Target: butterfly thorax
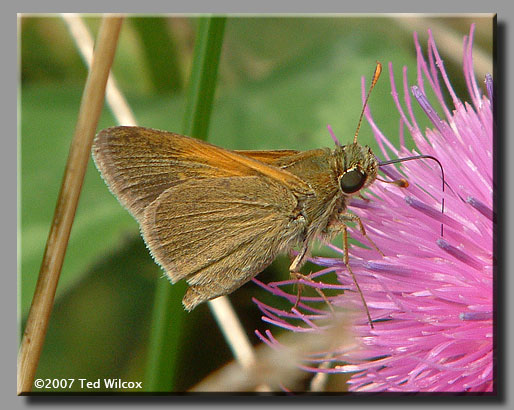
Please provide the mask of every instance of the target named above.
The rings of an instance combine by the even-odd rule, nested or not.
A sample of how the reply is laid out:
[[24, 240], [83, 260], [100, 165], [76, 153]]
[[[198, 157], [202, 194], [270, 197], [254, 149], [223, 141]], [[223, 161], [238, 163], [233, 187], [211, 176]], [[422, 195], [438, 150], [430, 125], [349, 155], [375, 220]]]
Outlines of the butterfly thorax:
[[280, 159], [275, 165], [302, 178], [313, 190], [314, 195], [299, 198], [299, 208], [306, 219], [307, 225], [305, 235], [309, 237], [317, 236], [326, 232], [328, 226], [337, 220], [339, 216], [347, 212], [347, 206], [351, 196], [358, 195], [360, 191], [370, 185], [376, 179], [378, 164], [369, 147], [358, 144], [349, 144], [344, 146], [337, 147], [332, 150], [327, 148], [308, 151]]

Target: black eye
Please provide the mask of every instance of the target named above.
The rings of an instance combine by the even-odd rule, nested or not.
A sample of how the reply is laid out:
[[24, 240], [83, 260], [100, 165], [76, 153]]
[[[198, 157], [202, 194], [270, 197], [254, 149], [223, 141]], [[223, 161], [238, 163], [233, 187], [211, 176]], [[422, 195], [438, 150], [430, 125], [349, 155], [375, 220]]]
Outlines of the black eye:
[[357, 192], [364, 186], [367, 176], [363, 171], [357, 168], [352, 168], [344, 173], [340, 178], [340, 181], [339, 181], [341, 189], [343, 192], [348, 194]]

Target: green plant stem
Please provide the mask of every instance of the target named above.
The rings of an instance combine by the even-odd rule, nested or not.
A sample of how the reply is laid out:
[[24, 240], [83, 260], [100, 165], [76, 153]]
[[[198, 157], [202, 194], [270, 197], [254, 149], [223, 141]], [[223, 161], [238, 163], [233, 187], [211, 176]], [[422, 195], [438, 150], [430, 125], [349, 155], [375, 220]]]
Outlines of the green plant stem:
[[[157, 286], [152, 323], [147, 363], [147, 368], [145, 384], [146, 391], [157, 392], [165, 392], [173, 390], [176, 383], [176, 366], [181, 340], [184, 335], [184, 320], [187, 314], [183, 309], [180, 301], [186, 287], [182, 284], [171, 286], [167, 280], [160, 280]], [[183, 133], [206, 140], [211, 115], [213, 102], [226, 18], [222, 17], [199, 18], [196, 44], [189, 87], [189, 92], [185, 114]]]
[[198, 39], [195, 45], [194, 58], [190, 79], [188, 96], [184, 119], [183, 133], [187, 135], [206, 140], [209, 126], [216, 84], [216, 80], [223, 39], [224, 30], [226, 18], [220, 17], [215, 17], [211, 18], [203, 18], [199, 19], [198, 30]]

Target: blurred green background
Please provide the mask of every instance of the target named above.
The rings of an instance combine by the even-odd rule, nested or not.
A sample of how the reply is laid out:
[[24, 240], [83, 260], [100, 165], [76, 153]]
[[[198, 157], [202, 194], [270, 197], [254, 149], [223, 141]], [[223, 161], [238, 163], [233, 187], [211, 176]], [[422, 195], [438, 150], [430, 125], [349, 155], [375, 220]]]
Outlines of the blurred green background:
[[[412, 29], [417, 26], [422, 44], [426, 50], [426, 26], [432, 27], [437, 44], [450, 43], [450, 36], [460, 44], [472, 21], [477, 23], [475, 49], [490, 59], [492, 52], [492, 21], [491, 17], [429, 18], [313, 16], [309, 17], [230, 17], [227, 22], [209, 138], [210, 142], [230, 149], [309, 149], [333, 144], [326, 127], [329, 123], [341, 141], [346, 144], [353, 137], [361, 108], [360, 77], [365, 76], [368, 85], [377, 61], [383, 62], [385, 70], [370, 100], [370, 107], [377, 124], [392, 141], [398, 142], [398, 115], [391, 98], [387, 62], [393, 61], [398, 87], [402, 66], [409, 66], [409, 85], [414, 84], [416, 71]], [[165, 273], [152, 261], [138, 232], [137, 224], [110, 193], [90, 160], [66, 256], [46, 341], [36, 378], [118, 378], [143, 381], [155, 286]], [[20, 83], [19, 87], [20, 137], [20, 227], [21, 243], [18, 278], [20, 336], [23, 330], [35, 285], [76, 119], [87, 71], [63, 20], [58, 16], [25, 16], [19, 18]], [[175, 131], [182, 129], [185, 96], [195, 38], [196, 18], [167, 16], [163, 17], [128, 17], [123, 24], [113, 72], [135, 115], [139, 125]], [[176, 299], [177, 315], [187, 315], [179, 337], [183, 342], [176, 353], [174, 391], [184, 391], [233, 358], [205, 304], [188, 314], [182, 311], [180, 297]], [[258, 343], [253, 330], [269, 328], [250, 299], [272, 300], [268, 294], [251, 282], [232, 294], [231, 299], [253, 343]], [[467, 99], [461, 70], [462, 47], [441, 51], [453, 85], [462, 98]], [[258, 278], [265, 282], [287, 277], [288, 258], [280, 258]], [[365, 121], [358, 139], [376, 149], [369, 125]], [[98, 129], [117, 124], [106, 106]], [[101, 19], [89, 15], [84, 21], [95, 35]], [[342, 390], [335, 377], [332, 388]], [[185, 286], [178, 284], [178, 293], [182, 294]]]

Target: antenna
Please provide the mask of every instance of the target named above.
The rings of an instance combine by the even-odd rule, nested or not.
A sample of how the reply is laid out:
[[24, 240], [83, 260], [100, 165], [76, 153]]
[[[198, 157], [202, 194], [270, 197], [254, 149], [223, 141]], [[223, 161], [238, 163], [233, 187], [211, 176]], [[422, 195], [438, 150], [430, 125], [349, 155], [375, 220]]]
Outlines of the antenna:
[[[386, 161], [380, 162], [378, 164], [379, 167], [396, 163], [405, 162], [405, 161], [421, 159], [430, 159], [436, 161], [439, 166], [441, 170], [442, 178], [442, 189], [443, 195], [441, 203], [441, 213], [444, 214], [444, 193], [445, 183], [444, 170], [442, 165], [438, 159], [430, 155], [416, 155], [416, 156], [394, 159]], [[382, 182], [391, 183], [401, 187], [405, 187], [408, 186], [408, 182], [403, 179], [392, 181], [387, 181], [381, 180]], [[443, 237], [443, 223], [441, 223], [441, 237]], [[407, 185], [404, 184], [407, 183]]]
[[356, 144], [358, 135], [361, 125], [364, 113], [371, 93], [374, 87], [377, 82], [382, 71], [382, 67], [381, 63], [377, 61], [377, 65], [373, 76], [371, 85], [366, 97], [362, 110], [360, 115], [358, 124], [354, 137], [353, 143]]

